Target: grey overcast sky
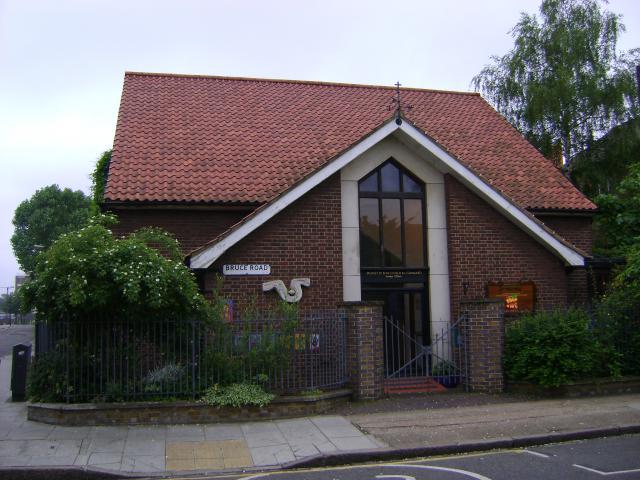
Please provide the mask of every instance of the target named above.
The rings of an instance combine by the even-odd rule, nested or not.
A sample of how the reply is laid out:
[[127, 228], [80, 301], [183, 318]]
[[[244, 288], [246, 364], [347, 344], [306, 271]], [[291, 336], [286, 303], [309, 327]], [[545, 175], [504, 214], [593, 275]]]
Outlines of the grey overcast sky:
[[[390, 85], [400, 80], [404, 86], [469, 91], [471, 78], [487, 63], [491, 54], [504, 54], [513, 46], [509, 32], [523, 11], [536, 13], [541, 0], [375, 1], [329, 0], [320, 1], [108, 0], [0, 0], [0, 287], [10, 286], [19, 270], [9, 242], [13, 229], [11, 221], [15, 207], [39, 188], [54, 183], [89, 193], [89, 175], [99, 154], [112, 146], [124, 71], [142, 71], [297, 79]], [[622, 15], [627, 28], [619, 43], [621, 51], [640, 46], [640, 0], [611, 0], [607, 9]]]

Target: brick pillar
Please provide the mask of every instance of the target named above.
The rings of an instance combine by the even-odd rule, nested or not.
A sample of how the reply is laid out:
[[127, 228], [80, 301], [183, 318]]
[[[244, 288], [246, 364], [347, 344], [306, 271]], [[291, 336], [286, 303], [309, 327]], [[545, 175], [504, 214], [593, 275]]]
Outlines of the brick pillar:
[[504, 309], [502, 300], [484, 300], [461, 302], [460, 311], [465, 319], [465, 325], [468, 341], [468, 363], [469, 385], [472, 392], [497, 393], [504, 391], [504, 378], [502, 364], [504, 341]]
[[347, 318], [347, 356], [349, 380], [354, 392], [355, 399], [368, 400], [380, 398], [383, 391], [384, 365], [383, 323], [382, 302], [348, 302], [343, 304]]

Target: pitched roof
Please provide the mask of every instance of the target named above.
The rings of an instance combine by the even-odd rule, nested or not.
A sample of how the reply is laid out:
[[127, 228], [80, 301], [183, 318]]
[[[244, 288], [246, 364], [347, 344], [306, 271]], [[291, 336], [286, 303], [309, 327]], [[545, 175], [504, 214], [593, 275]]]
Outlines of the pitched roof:
[[396, 122], [392, 117], [378, 128], [304, 179], [254, 210], [239, 222], [206, 244], [189, 253], [187, 257], [191, 268], [207, 268], [230, 248], [316, 186], [346, 166], [363, 153], [389, 136], [396, 136], [433, 155], [438, 169], [452, 175], [490, 204], [570, 266], [584, 266], [587, 254], [565, 240], [530, 213], [516, 204], [509, 198], [484, 181], [476, 172], [461, 163], [408, 121]]
[[[125, 80], [105, 197], [107, 202], [177, 202], [264, 203], [290, 187], [381, 125], [390, 115], [388, 108], [394, 91], [388, 87], [277, 80], [139, 73], [127, 72]], [[454, 157], [482, 175], [483, 179], [525, 208], [538, 209], [588, 210], [596, 208], [563, 175], [477, 94], [402, 88], [403, 101], [414, 107], [406, 117]]]

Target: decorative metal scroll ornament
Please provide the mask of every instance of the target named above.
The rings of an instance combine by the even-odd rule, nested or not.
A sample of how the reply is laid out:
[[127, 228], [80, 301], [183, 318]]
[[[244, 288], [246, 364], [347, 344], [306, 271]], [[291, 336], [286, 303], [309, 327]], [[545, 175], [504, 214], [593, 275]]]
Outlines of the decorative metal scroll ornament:
[[276, 280], [263, 283], [262, 288], [263, 292], [267, 292], [271, 290], [275, 289], [281, 299], [289, 303], [298, 303], [302, 297], [302, 286], [306, 287], [310, 287], [310, 278], [296, 278], [291, 280], [289, 291], [287, 290], [283, 281], [281, 280]]

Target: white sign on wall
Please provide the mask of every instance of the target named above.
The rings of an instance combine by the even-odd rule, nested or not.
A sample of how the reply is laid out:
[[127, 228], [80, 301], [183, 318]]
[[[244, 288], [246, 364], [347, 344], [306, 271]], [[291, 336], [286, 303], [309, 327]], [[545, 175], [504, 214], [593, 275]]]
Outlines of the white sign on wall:
[[223, 275], [229, 276], [238, 275], [270, 275], [271, 271], [271, 268], [269, 264], [224, 264], [223, 267]]

